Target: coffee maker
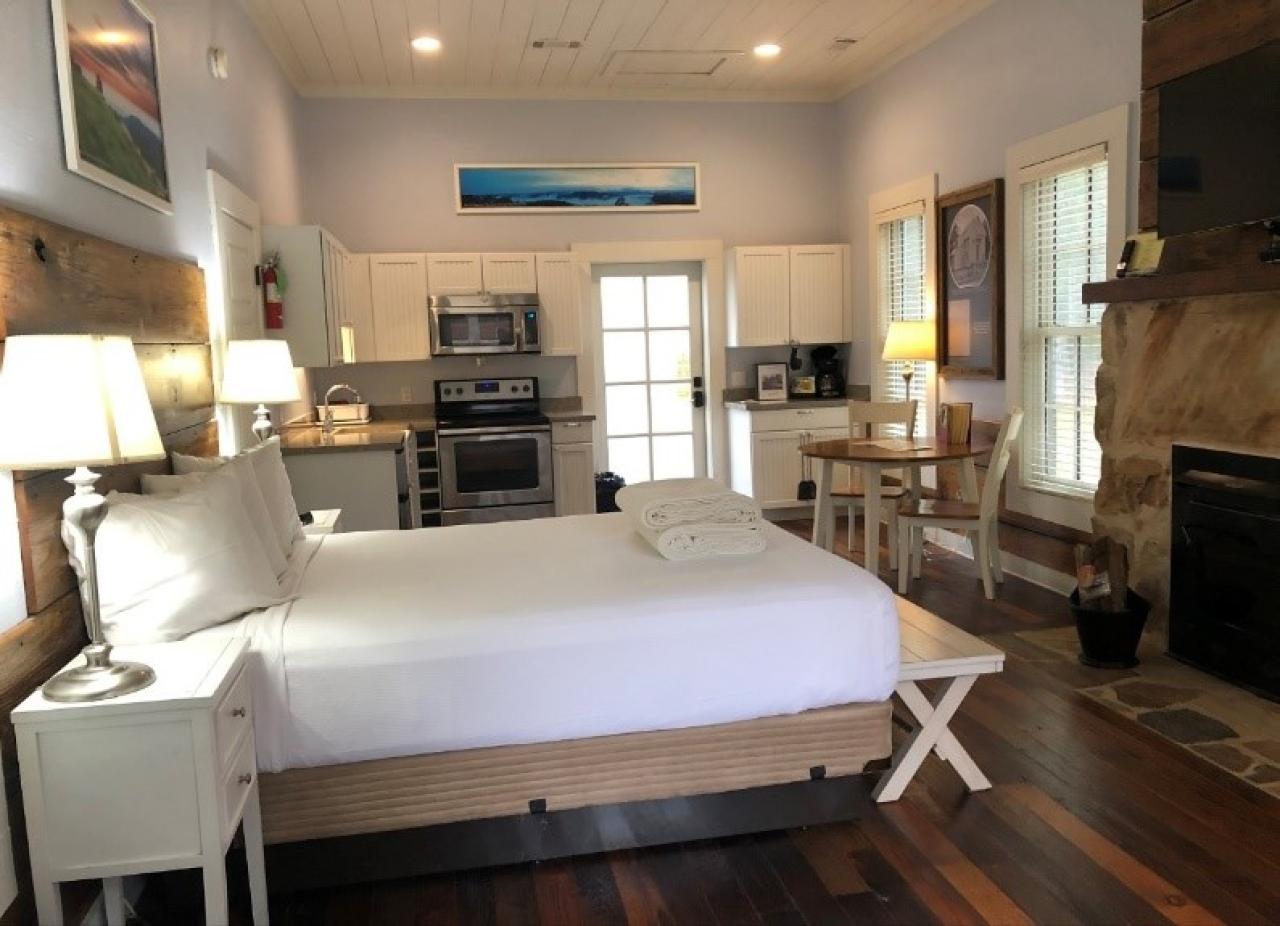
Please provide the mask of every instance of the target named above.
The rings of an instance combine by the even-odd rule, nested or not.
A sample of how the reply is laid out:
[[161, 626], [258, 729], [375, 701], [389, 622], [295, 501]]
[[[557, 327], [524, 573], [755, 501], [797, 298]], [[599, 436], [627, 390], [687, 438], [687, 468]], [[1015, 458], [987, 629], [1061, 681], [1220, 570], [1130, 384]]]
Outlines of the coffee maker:
[[816, 394], [822, 398], [844, 398], [846, 394], [846, 386], [843, 369], [843, 362], [838, 355], [837, 348], [831, 345], [822, 345], [812, 348], [810, 355], [816, 378]]

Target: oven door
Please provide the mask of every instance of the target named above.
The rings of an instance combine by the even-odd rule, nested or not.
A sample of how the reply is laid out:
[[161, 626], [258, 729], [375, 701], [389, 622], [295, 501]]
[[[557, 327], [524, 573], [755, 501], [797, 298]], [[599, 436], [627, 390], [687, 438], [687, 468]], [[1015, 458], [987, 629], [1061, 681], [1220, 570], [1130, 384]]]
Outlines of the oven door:
[[549, 430], [523, 430], [516, 432], [495, 432], [489, 429], [480, 428], [471, 430], [439, 433], [439, 458], [442, 509], [452, 509], [553, 502], [551, 442]]
[[507, 309], [483, 310], [436, 308], [431, 310], [431, 333], [433, 355], [513, 353], [522, 351], [522, 318], [521, 313]]

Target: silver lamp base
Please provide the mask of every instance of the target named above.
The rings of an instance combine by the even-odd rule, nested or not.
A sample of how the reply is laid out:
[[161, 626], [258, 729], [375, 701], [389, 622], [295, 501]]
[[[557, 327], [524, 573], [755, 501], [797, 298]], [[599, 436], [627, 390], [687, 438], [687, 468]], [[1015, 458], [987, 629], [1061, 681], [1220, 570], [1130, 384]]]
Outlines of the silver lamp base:
[[91, 644], [82, 651], [86, 661], [85, 665], [69, 668], [49, 679], [42, 687], [42, 694], [50, 701], [69, 703], [91, 702], [110, 699], [146, 688], [155, 681], [155, 672], [149, 667], [140, 663], [112, 662], [109, 657], [111, 647], [107, 644]]

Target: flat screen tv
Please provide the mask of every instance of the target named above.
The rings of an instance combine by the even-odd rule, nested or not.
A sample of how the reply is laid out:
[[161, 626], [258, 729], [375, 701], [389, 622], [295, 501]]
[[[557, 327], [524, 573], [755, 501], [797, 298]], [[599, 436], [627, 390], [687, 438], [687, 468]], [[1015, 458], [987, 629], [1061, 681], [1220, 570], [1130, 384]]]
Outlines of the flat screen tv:
[[1158, 227], [1163, 237], [1280, 217], [1280, 42], [1273, 41], [1257, 49], [1167, 83], [1159, 87]]

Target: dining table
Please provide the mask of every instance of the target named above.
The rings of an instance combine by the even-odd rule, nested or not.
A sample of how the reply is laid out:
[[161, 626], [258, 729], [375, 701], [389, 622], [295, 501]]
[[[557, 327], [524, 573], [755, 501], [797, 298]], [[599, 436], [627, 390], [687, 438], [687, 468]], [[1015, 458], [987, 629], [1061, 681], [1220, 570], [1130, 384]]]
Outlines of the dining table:
[[959, 464], [961, 473], [961, 496], [965, 502], [978, 503], [979, 495], [975, 459], [992, 451], [990, 442], [948, 443], [929, 437], [914, 438], [866, 437], [811, 442], [800, 446], [801, 455], [818, 463], [812, 542], [829, 551], [834, 550], [835, 518], [832, 490], [835, 464], [843, 464], [861, 469], [864, 504], [864, 567], [874, 575], [878, 575], [883, 474], [887, 470], [902, 470], [905, 488], [912, 497], [919, 497], [921, 468], [943, 464]]

